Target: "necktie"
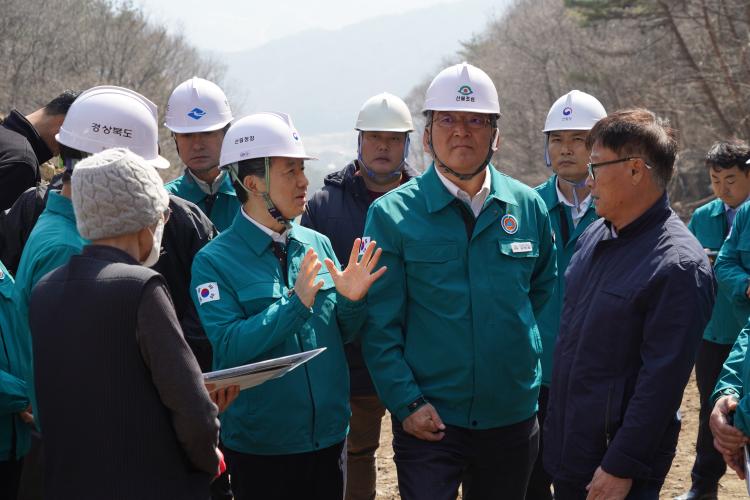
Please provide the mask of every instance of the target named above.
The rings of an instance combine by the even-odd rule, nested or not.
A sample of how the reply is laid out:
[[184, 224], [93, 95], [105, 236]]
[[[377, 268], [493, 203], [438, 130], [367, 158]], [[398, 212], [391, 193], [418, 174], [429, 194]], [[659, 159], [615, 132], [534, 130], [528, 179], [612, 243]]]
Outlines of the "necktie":
[[287, 257], [287, 251], [286, 246], [282, 243], [276, 241], [272, 241], [272, 246], [274, 254], [279, 261], [280, 266], [282, 270], [284, 279], [284, 284], [288, 286], [288, 280]]

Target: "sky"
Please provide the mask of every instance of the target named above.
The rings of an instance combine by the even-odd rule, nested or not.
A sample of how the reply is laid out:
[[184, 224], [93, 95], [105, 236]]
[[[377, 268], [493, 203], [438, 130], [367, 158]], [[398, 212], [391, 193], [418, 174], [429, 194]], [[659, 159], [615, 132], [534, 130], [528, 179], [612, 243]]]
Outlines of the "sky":
[[182, 30], [188, 41], [200, 49], [211, 51], [234, 52], [256, 47], [273, 40], [311, 29], [335, 29], [372, 18], [445, 3], [452, 3], [452, 0], [381, 0], [364, 2], [348, 0], [290, 0], [263, 2], [255, 0], [241, 2], [233, 0], [133, 0], [133, 4], [142, 7], [153, 22], [167, 25], [173, 29]]

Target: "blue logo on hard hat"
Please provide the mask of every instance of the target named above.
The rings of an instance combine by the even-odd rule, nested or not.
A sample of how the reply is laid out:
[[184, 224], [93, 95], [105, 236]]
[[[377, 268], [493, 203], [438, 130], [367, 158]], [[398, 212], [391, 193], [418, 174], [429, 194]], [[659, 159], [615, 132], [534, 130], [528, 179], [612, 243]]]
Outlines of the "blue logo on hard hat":
[[196, 107], [195, 106], [188, 114], [187, 112], [187, 116], [193, 119], [198, 120], [202, 118], [202, 117], [206, 115], [206, 112], [200, 108]]
[[568, 106], [563, 109], [563, 114], [564, 116], [568, 116], [572, 114], [573, 111], [571, 107], [569, 106]]
[[470, 86], [466, 85], [462, 85], [458, 90], [458, 94], [459, 93], [465, 96], [473, 94], [473, 91]]
[[516, 233], [518, 229], [518, 221], [513, 215], [507, 214], [502, 217], [501, 221], [501, 225], [503, 229], [506, 233], [511, 235]]
[[298, 141], [299, 139], [299, 137], [296, 131], [294, 133], [293, 131], [293, 135], [292, 133], [294, 139]]

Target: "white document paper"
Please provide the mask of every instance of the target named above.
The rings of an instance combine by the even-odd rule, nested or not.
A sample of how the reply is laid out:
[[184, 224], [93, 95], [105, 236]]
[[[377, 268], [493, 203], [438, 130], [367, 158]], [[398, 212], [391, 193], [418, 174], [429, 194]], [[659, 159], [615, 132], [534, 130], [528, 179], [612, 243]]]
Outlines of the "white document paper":
[[232, 385], [239, 385], [241, 391], [242, 390], [257, 386], [269, 380], [282, 377], [290, 371], [320, 354], [327, 348], [323, 347], [309, 351], [241, 366], [210, 372], [203, 375], [205, 383], [214, 384], [216, 389]]

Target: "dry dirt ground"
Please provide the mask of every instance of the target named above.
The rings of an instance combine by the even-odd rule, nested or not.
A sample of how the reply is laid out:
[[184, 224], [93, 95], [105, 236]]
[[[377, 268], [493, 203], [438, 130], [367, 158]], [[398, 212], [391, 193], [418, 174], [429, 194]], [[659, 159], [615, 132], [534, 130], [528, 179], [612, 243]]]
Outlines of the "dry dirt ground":
[[[693, 463], [697, 430], [699, 402], [698, 394], [694, 379], [692, 376], [683, 398], [681, 409], [683, 419], [682, 430], [678, 446], [677, 454], [662, 491], [661, 499], [671, 499], [680, 494], [690, 487], [690, 472]], [[396, 475], [391, 444], [392, 437], [390, 415], [385, 415], [383, 422], [383, 431], [381, 435], [381, 446], [377, 453], [378, 480], [377, 485], [377, 500], [393, 500], [400, 499], [398, 492]], [[720, 483], [719, 494], [719, 499], [724, 500], [748, 498], [745, 488], [744, 481], [740, 481], [733, 472], [726, 474]]]

